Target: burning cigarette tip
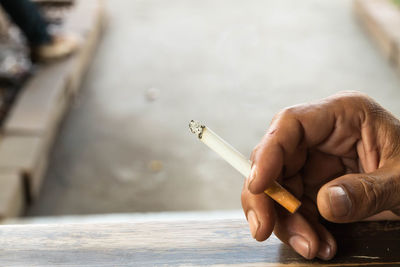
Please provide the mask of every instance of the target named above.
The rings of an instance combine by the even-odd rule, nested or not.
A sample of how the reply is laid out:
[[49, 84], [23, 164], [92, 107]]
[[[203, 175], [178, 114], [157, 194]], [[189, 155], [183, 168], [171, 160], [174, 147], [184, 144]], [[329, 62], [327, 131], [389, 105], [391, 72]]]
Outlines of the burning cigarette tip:
[[204, 128], [205, 128], [205, 126], [200, 124], [198, 121], [191, 120], [189, 124], [189, 128], [192, 133], [197, 135], [200, 139], [202, 137], [202, 133]]

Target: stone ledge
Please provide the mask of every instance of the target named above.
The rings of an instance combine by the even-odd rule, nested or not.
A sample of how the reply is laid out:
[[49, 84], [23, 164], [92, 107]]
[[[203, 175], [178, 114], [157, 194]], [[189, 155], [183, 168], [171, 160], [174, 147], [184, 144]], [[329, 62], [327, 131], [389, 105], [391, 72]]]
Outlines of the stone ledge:
[[377, 45], [387, 60], [394, 65], [396, 69], [400, 71], [400, 10], [391, 0], [354, 0], [354, 10], [360, 21]]
[[26, 197], [24, 187], [23, 181], [20, 176], [20, 173], [14, 170], [10, 170], [6, 171], [2, 170], [0, 173], [0, 220], [5, 218], [16, 217], [22, 214], [24, 210]]
[[[94, 52], [102, 31], [104, 19], [104, 13], [103, 2], [99, 0], [81, 0], [76, 2], [69, 12], [63, 25], [64, 30], [76, 33], [82, 37], [82, 46], [79, 51], [67, 59], [47, 65], [40, 66], [36, 72], [21, 90], [14, 104], [11, 108], [1, 130], [3, 135], [0, 139], [0, 182], [6, 190], [12, 190], [8, 193], [17, 199], [21, 199], [20, 194], [24, 195], [22, 204], [15, 200], [15, 205], [8, 205], [12, 196], [7, 195], [4, 199], [0, 197], [0, 218], [19, 215], [21, 211], [21, 207], [27, 205], [27, 200], [33, 200], [38, 196], [48, 162], [48, 157], [60, 124], [70, 105], [72, 97], [78, 92], [84, 75]], [[2, 177], [2, 172], [12, 172], [19, 182], [11, 181], [9, 189], [6, 182], [12, 180], [8, 176]]]

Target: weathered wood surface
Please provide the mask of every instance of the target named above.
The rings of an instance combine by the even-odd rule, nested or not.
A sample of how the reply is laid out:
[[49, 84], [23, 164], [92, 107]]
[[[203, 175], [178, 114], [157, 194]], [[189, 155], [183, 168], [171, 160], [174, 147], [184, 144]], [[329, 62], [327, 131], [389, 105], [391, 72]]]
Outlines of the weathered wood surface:
[[152, 222], [111, 224], [22, 225], [6, 226], [0, 226], [0, 261], [2, 266], [163, 266], [167, 265], [180, 266], [221, 265], [262, 266], [308, 266], [312, 265], [335, 266], [382, 266], [400, 266], [400, 222], [361, 223], [349, 225], [329, 225], [335, 229], [339, 245], [339, 251], [337, 256], [329, 262], [304, 260], [273, 236], [265, 242], [259, 243], [252, 239], [248, 229], [247, 224], [244, 220], [221, 220], [213, 221]]

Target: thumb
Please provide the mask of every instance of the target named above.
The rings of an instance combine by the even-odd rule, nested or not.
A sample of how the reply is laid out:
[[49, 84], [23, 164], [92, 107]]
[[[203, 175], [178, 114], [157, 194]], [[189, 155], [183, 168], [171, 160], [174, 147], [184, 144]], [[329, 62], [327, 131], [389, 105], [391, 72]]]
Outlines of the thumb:
[[320, 214], [326, 219], [332, 222], [342, 223], [359, 221], [373, 215], [385, 210], [398, 210], [400, 205], [400, 172], [399, 168], [389, 167], [383, 167], [371, 173], [367, 173], [347, 174], [329, 182], [320, 188], [317, 197], [317, 203]]

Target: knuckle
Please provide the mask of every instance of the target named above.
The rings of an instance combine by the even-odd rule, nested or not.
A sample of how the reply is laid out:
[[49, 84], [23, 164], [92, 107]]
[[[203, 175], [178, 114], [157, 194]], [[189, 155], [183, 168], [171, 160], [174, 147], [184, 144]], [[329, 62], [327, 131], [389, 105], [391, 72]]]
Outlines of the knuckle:
[[373, 210], [373, 211], [377, 211], [378, 209], [378, 203], [379, 195], [380, 195], [375, 185], [376, 184], [374, 180], [369, 177], [362, 177], [360, 180], [361, 188], [363, 191], [363, 195], [366, 199], [367, 203], [369, 204], [369, 208]]
[[367, 95], [363, 93], [356, 91], [343, 91], [336, 94], [329, 98], [329, 102], [334, 106], [342, 107], [340, 108], [345, 111], [350, 110], [355, 117], [353, 118], [358, 118], [357, 122], [361, 124], [371, 119], [375, 121], [376, 115], [381, 116], [387, 113], [377, 102]]
[[250, 156], [250, 160], [252, 165], [251, 167], [253, 167], [253, 163], [254, 165], [257, 160], [257, 157], [256, 156], [260, 148], [261, 144], [257, 144], [259, 145], [256, 145], [252, 151]]
[[351, 106], [358, 105], [366, 105], [369, 103], [375, 103], [375, 101], [367, 95], [363, 93], [356, 91], [342, 91], [330, 97], [333, 103], [340, 103], [347, 106], [348, 105], [353, 105]]
[[368, 123], [372, 128], [376, 129], [376, 133], [379, 137], [378, 142], [378, 146], [384, 148], [381, 152], [383, 158], [389, 159], [398, 156], [400, 153], [400, 142], [398, 141], [400, 136], [400, 121], [376, 102], [372, 100], [367, 104], [366, 115]]
[[241, 194], [241, 198], [242, 202], [246, 199], [247, 199], [248, 195], [248, 191], [247, 186], [248, 188], [248, 184], [247, 180], [249, 179], [246, 179], [243, 186]]
[[358, 91], [352, 90], [345, 90], [343, 91], [339, 91], [337, 94], [333, 95], [334, 98], [340, 100], [346, 99], [357, 100], [366, 101], [364, 100], [370, 99], [367, 95]]
[[296, 110], [297, 110], [299, 105], [295, 105], [297, 106], [293, 106], [287, 107], [281, 110], [276, 114], [275, 115], [272, 120], [272, 124], [277, 121], [288, 118], [288, 117], [292, 117], [296, 114]]
[[363, 194], [365, 198], [365, 202], [369, 204], [369, 208], [371, 212], [377, 212], [381, 210], [386, 204], [390, 195], [390, 189], [388, 184], [384, 184], [374, 177], [370, 176], [364, 176], [360, 179], [361, 189], [363, 190]]
[[281, 116], [284, 118], [289, 118], [293, 117], [297, 113], [299, 106], [297, 105], [295, 106], [293, 106], [287, 107], [281, 111]]
[[385, 120], [390, 118], [391, 116], [385, 109], [372, 99], [368, 99], [370, 100], [364, 102], [366, 107], [366, 111], [367, 115], [374, 119], [385, 121]]
[[297, 106], [286, 107], [275, 115], [266, 133], [267, 135], [271, 135], [276, 134], [276, 133], [280, 126], [281, 125], [287, 121], [289, 121], [296, 117], [296, 115], [301, 105], [297, 105]]

